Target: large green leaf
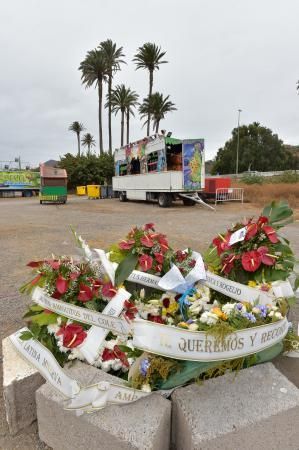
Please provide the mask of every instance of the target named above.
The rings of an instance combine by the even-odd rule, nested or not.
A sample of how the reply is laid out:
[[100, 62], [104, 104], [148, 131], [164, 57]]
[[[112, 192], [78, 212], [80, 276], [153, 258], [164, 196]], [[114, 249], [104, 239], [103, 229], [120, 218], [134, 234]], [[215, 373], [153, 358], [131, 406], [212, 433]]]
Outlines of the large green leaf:
[[279, 222], [284, 221], [293, 215], [293, 212], [286, 201], [282, 201], [278, 202], [273, 201], [271, 204], [266, 206], [261, 214], [269, 218], [270, 223], [273, 224]]
[[182, 365], [182, 369], [178, 372], [177, 372], [172, 375], [158, 387], [161, 389], [169, 389], [185, 384], [189, 381], [196, 378], [203, 373], [210, 369], [219, 365], [221, 361], [206, 362], [184, 361]]
[[135, 254], [131, 254], [128, 256], [123, 260], [122, 260], [117, 269], [115, 275], [115, 282], [116, 286], [118, 286], [122, 284], [129, 276], [136, 267], [138, 259], [138, 255]]
[[40, 326], [54, 324], [57, 322], [57, 314], [52, 313], [50, 314], [42, 312], [42, 313], [30, 317], [30, 321], [39, 325]]

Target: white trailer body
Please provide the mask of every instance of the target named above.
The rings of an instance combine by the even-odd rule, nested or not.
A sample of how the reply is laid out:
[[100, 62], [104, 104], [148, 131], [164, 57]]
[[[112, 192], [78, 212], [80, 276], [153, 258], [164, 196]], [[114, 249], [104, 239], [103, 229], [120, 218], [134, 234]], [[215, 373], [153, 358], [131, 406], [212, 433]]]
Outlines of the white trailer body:
[[[114, 191], [118, 192], [121, 201], [130, 200], [158, 200], [160, 206], [170, 206], [173, 199], [179, 198], [179, 194], [194, 194], [204, 189], [204, 181], [205, 177], [204, 168], [204, 139], [185, 140], [183, 141], [173, 138], [168, 138], [163, 135], [156, 135], [154, 138], [144, 139], [130, 146], [123, 147], [115, 152], [115, 175], [112, 182]], [[195, 203], [189, 198], [183, 198], [184, 203], [190, 205]]]

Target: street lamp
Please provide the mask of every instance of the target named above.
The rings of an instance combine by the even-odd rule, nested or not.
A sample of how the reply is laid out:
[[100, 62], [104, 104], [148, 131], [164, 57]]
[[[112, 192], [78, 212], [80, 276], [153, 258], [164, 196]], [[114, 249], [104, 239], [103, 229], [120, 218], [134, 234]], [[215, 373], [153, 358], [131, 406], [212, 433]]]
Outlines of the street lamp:
[[238, 126], [237, 143], [237, 147], [236, 164], [236, 175], [238, 175], [239, 156], [239, 140], [240, 142], [239, 134], [240, 118], [240, 113], [243, 111], [240, 109], [238, 109]]

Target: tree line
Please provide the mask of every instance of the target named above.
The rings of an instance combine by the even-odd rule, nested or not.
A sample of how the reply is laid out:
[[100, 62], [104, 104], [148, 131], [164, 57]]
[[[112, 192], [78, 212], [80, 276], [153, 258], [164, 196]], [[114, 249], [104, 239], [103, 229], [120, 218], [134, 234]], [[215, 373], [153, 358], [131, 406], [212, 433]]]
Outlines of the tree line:
[[[98, 122], [99, 132], [98, 139], [100, 156], [104, 153], [103, 138], [103, 93], [105, 82], [108, 87], [104, 106], [108, 111], [108, 153], [112, 155], [112, 114], [116, 115], [120, 113], [121, 121], [120, 145], [129, 144], [130, 140], [130, 118], [135, 115], [135, 110], [137, 106], [141, 120], [145, 120], [143, 125], [147, 127], [147, 136], [150, 136], [151, 121], [154, 131], [158, 133], [160, 123], [168, 112], [176, 110], [175, 104], [169, 99], [169, 95], [165, 96], [159, 92], [153, 92], [154, 73], [163, 64], [169, 63], [164, 58], [166, 52], [154, 43], [148, 42], [139, 47], [132, 61], [136, 66], [136, 70], [141, 69], [147, 70], [149, 75], [149, 85], [148, 96], [139, 104], [139, 94], [124, 84], [120, 84], [113, 87], [113, 79], [116, 73], [120, 71], [123, 64], [126, 64], [123, 47], [118, 47], [110, 38], [100, 44], [95, 49], [88, 51], [84, 59], [80, 64], [78, 69], [81, 73], [81, 80], [86, 89], [93, 87], [97, 89], [98, 101]], [[96, 143], [94, 137], [89, 133], [85, 134], [81, 141], [81, 133], [86, 130], [82, 122], [74, 121], [68, 128], [77, 135], [78, 157], [81, 153], [81, 142], [89, 154]]]

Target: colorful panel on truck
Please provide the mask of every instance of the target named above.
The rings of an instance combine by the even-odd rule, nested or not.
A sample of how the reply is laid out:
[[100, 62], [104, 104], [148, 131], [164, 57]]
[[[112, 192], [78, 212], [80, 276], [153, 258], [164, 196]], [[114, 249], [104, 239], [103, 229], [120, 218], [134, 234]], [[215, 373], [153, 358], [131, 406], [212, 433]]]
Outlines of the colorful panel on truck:
[[6, 186], [19, 185], [31, 187], [39, 187], [40, 183], [40, 173], [31, 171], [0, 171], [0, 186]]
[[183, 140], [183, 165], [184, 185], [184, 189], [189, 190], [198, 190], [204, 188], [204, 139], [199, 139], [195, 140]]

